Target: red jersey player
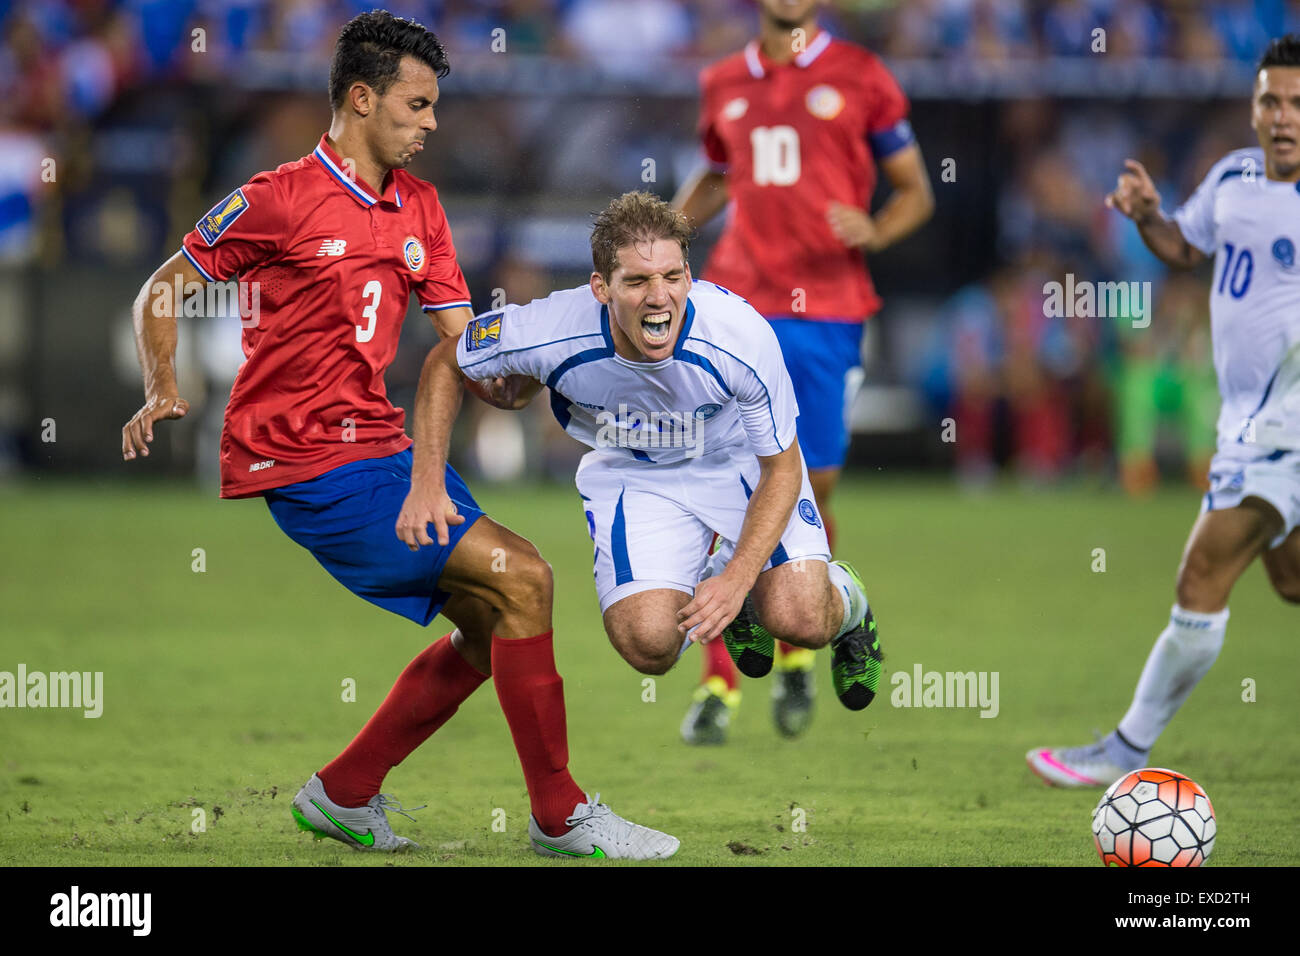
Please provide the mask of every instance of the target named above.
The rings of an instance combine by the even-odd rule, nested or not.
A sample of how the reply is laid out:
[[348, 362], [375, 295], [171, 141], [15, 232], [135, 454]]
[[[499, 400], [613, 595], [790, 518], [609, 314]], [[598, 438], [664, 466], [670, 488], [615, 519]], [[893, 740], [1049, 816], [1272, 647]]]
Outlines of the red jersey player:
[[[832, 37], [815, 23], [818, 0], [760, 0], [760, 35], [740, 51], [705, 69], [701, 75], [702, 103], [698, 129], [709, 165], [682, 187], [673, 203], [697, 223], [704, 223], [731, 202], [726, 225], [702, 276], [744, 297], [773, 323], [800, 407], [798, 435], [828, 537], [834, 541], [829, 502], [848, 449], [847, 413], [861, 380], [860, 352], [863, 323], [881, 305], [863, 261], [863, 252], [879, 252], [918, 228], [934, 210], [930, 183], [907, 118], [908, 101], [882, 62], [868, 50]], [[721, 641], [704, 646], [704, 681], [681, 728], [689, 743], [721, 743], [739, 697], [735, 669]], [[812, 715], [812, 652], [782, 646], [772, 698], [777, 728], [788, 737], [803, 733]], [[873, 216], [867, 210], [876, 184], [877, 164], [893, 189], [887, 201]], [[761, 627], [761, 622], [737, 619], [736, 627]]]
[[[352, 743], [301, 788], [291, 807], [300, 827], [360, 849], [402, 850], [412, 842], [393, 833], [384, 807], [401, 810], [378, 791], [386, 774], [440, 727], [490, 674], [493, 678], [531, 796], [531, 844], [540, 855], [656, 858], [676, 852], [678, 840], [623, 820], [581, 791], [569, 775], [563, 693], [552, 650], [550, 569], [530, 543], [487, 518], [452, 468], [435, 468], [426, 434], [433, 412], [427, 374], [422, 374], [416, 400], [414, 447], [403, 430], [403, 413], [387, 399], [383, 375], [394, 357], [410, 293], [414, 292], [443, 336], [460, 336], [473, 313], [436, 189], [403, 170], [436, 128], [437, 79], [449, 70], [438, 38], [417, 24], [374, 10], [350, 20], [339, 36], [330, 73], [331, 127], [310, 155], [254, 178], [219, 202], [184, 239], [182, 249], [154, 274], [135, 302], [134, 317], [147, 402], [123, 429], [123, 458], [147, 455], [155, 423], [187, 413], [175, 380], [176, 311], [169, 302], [173, 287], [236, 279], [259, 290], [242, 298], [261, 307], [244, 318], [244, 362], [227, 406], [221, 446], [222, 497], [263, 496], [278, 525], [353, 593], [425, 626], [441, 611], [458, 628], [417, 655]], [[502, 405], [525, 399], [518, 382], [496, 381], [485, 394]], [[435, 514], [451, 528], [439, 543], [427, 533]], [[492, 573], [493, 555], [510, 554], [511, 575]], [[442, 509], [449, 497], [458, 511], [448, 520]]]

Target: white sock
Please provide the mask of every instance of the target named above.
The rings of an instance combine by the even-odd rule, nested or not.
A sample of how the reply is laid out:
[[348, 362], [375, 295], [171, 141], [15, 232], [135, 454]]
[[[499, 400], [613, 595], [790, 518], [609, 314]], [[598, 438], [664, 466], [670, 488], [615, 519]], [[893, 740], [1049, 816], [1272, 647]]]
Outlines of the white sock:
[[833, 639], [841, 636], [859, 625], [866, 615], [868, 604], [866, 595], [856, 584], [851, 576], [841, 567], [833, 563], [828, 563], [828, 576], [832, 585], [840, 596], [844, 606], [841, 624]]
[[1227, 608], [1212, 614], [1188, 611], [1174, 604], [1168, 625], [1157, 639], [1140, 676], [1132, 704], [1117, 728], [1131, 747], [1149, 750], [1193, 689], [1214, 663], [1223, 644], [1229, 613]]

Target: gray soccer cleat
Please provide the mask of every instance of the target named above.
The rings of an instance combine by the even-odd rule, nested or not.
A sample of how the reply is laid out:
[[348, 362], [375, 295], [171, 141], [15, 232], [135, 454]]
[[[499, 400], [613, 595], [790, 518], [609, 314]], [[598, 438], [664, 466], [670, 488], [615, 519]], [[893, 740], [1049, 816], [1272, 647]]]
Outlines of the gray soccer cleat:
[[542, 831], [535, 818], [530, 816], [529, 833], [533, 849], [542, 856], [646, 860], [670, 858], [681, 845], [677, 838], [626, 820], [613, 813], [609, 807], [599, 802], [600, 796], [598, 792], [594, 799], [588, 796], [588, 802], [576, 805], [574, 813], [565, 821], [572, 829], [562, 836], [550, 837]]
[[358, 850], [400, 851], [420, 848], [412, 840], [395, 835], [387, 819], [385, 811], [390, 810], [415, 819], [387, 794], [380, 794], [372, 798], [365, 807], [353, 808], [343, 807], [330, 800], [318, 775], [314, 774], [294, 798], [291, 809], [300, 829], [311, 832], [316, 841], [328, 836]]
[[1102, 741], [1093, 744], [1070, 748], [1036, 748], [1027, 752], [1026, 759], [1030, 769], [1046, 783], [1053, 786], [1069, 788], [1092, 787], [1106, 787], [1137, 767], [1126, 768], [1114, 763], [1108, 755]]

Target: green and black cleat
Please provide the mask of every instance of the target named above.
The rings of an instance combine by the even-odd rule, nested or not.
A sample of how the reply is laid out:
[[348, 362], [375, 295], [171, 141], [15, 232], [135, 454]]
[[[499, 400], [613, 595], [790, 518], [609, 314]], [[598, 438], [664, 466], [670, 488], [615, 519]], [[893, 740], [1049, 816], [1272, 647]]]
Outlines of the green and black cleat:
[[[839, 700], [846, 708], [856, 711], [866, 709], [874, 699], [880, 680], [883, 658], [873, 613], [868, 605], [863, 621], [856, 627], [831, 642], [832, 654], [832, 682]], [[851, 575], [861, 589], [861, 580], [852, 567], [843, 562], [835, 562]]]
[[739, 614], [723, 631], [724, 644], [737, 668], [744, 675], [753, 678], [765, 677], [772, 669], [775, 650], [775, 639], [759, 622], [751, 597], [747, 595]]

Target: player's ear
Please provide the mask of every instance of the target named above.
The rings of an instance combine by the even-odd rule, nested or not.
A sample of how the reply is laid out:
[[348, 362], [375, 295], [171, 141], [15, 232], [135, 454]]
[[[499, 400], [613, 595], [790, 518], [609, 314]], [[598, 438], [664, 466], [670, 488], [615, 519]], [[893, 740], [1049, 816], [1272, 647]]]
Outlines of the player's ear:
[[361, 116], [366, 116], [371, 111], [373, 104], [373, 92], [369, 86], [362, 82], [355, 82], [348, 92], [349, 102], [356, 113]]
[[591, 289], [596, 299], [606, 306], [610, 300], [607, 285], [603, 277], [597, 272], [593, 271], [589, 280]]

